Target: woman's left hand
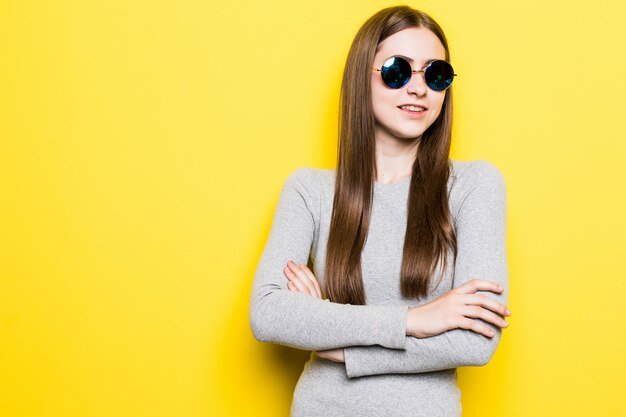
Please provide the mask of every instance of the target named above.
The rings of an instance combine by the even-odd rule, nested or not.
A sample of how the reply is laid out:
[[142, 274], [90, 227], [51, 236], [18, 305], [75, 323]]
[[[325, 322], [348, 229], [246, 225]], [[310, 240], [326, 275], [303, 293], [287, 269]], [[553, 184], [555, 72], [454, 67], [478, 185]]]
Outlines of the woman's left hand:
[[[293, 292], [302, 292], [316, 298], [322, 299], [322, 296], [320, 286], [312, 272], [306, 265], [302, 263], [298, 265], [290, 261], [283, 270], [286, 276], [289, 280], [288, 285], [288, 289]], [[343, 348], [327, 349], [315, 352], [322, 358], [341, 363], [345, 362], [344, 350]]]

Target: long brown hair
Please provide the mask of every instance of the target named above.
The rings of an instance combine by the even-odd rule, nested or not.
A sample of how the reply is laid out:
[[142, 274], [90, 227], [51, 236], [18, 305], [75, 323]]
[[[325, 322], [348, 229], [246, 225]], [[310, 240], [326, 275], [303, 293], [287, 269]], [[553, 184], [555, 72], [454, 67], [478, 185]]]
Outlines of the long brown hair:
[[[358, 31], [349, 51], [341, 83], [339, 144], [334, 199], [327, 250], [325, 271], [326, 295], [331, 301], [359, 305], [367, 304], [361, 272], [361, 253], [364, 246], [369, 226], [376, 173], [374, 128], [375, 120], [371, 102], [371, 69], [375, 54], [384, 39], [406, 28], [427, 28], [439, 38], [446, 51], [446, 60], [450, 62], [449, 48], [443, 30], [429, 15], [405, 5], [382, 9], [367, 20]], [[446, 91], [440, 115], [422, 135], [412, 169], [407, 210], [407, 222], [401, 270], [401, 292], [404, 297], [417, 298], [427, 295], [431, 277], [443, 257], [442, 273], [447, 265], [449, 249], [453, 250], [455, 259], [457, 248], [456, 237], [448, 206], [447, 184], [451, 167], [449, 158], [452, 124], [452, 87]]]

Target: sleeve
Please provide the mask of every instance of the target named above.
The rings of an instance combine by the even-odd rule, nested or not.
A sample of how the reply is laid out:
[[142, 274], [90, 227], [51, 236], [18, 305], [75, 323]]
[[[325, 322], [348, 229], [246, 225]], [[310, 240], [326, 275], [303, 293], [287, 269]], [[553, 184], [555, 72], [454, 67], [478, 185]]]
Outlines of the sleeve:
[[[474, 278], [481, 278], [499, 283], [505, 290], [500, 294], [489, 291], [477, 291], [505, 305], [508, 303], [508, 268], [506, 254], [506, 192], [504, 179], [497, 167], [484, 160], [477, 160], [473, 172], [476, 176], [459, 207], [456, 219], [457, 247], [458, 251], [455, 263], [454, 287], [460, 286]], [[421, 373], [465, 366], [482, 366], [489, 362], [499, 343], [502, 331], [500, 327], [481, 319], [475, 318], [496, 332], [494, 336], [490, 338], [471, 330], [455, 328], [429, 338], [418, 338], [406, 336], [406, 350], [390, 349], [378, 346], [348, 346], [344, 350], [346, 373], [349, 378], [371, 375], [394, 373]]]
[[255, 271], [249, 307], [249, 321], [254, 337], [260, 342], [270, 342], [304, 350], [323, 350], [352, 345], [361, 346], [377, 345], [404, 350], [406, 341], [406, 329], [408, 306], [393, 305], [377, 306], [342, 304], [316, 298], [300, 292], [292, 292], [287, 287], [288, 280], [283, 271], [289, 260], [299, 263], [307, 263], [314, 238], [316, 218], [320, 217], [319, 184], [312, 175], [312, 168], [300, 167], [289, 176], [282, 187], [267, 241]]

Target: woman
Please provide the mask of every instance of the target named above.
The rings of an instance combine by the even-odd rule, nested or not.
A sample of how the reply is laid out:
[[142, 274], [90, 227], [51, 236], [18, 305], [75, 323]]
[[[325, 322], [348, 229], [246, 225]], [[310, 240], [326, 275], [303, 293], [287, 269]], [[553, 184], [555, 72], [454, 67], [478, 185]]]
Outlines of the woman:
[[446, 39], [439, 25], [428, 15], [404, 5], [382, 9], [365, 22], [356, 35], [348, 55], [342, 82], [339, 155], [337, 169], [299, 167], [286, 180], [280, 195], [267, 243], [256, 270], [250, 304], [250, 323], [255, 339], [312, 351], [295, 389], [290, 416], [461, 416], [461, 406], [456, 367], [485, 365], [495, 352], [508, 316], [508, 273], [505, 244], [506, 200], [504, 179], [498, 168], [486, 160], [460, 161], [449, 159], [452, 123], [452, 82], [455, 76]]

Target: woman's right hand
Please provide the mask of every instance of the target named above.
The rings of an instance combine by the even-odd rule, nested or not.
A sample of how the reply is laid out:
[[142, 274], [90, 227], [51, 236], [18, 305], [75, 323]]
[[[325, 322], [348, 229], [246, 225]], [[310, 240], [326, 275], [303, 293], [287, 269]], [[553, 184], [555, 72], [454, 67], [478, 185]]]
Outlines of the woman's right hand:
[[476, 291], [485, 290], [500, 293], [504, 290], [500, 285], [494, 282], [482, 279], [472, 279], [466, 283], [425, 304], [409, 308], [407, 323], [407, 335], [422, 338], [433, 336], [455, 328], [462, 328], [471, 330], [489, 337], [495, 336], [491, 328], [472, 318], [478, 318], [504, 328], [509, 324], [500, 316], [510, 316], [511, 312], [502, 304], [483, 294], [475, 294]]

